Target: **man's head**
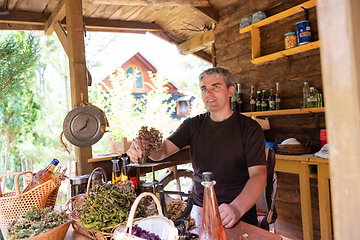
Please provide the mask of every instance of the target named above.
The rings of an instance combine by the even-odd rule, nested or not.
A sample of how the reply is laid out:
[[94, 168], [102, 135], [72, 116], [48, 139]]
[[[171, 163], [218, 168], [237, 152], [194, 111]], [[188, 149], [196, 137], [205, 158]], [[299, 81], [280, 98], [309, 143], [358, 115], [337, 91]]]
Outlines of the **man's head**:
[[202, 99], [207, 109], [210, 111], [211, 117], [214, 121], [221, 121], [229, 117], [233, 112], [230, 107], [230, 98], [234, 93], [233, 76], [230, 71], [224, 68], [216, 67], [217, 68], [212, 68], [205, 71], [199, 76]]
[[201, 82], [204, 77], [209, 76], [222, 77], [222, 78], [225, 83], [227, 87], [234, 86], [234, 76], [228, 69], [221, 67], [212, 67], [214, 68], [210, 68], [202, 72], [199, 76], [199, 82], [201, 86]]

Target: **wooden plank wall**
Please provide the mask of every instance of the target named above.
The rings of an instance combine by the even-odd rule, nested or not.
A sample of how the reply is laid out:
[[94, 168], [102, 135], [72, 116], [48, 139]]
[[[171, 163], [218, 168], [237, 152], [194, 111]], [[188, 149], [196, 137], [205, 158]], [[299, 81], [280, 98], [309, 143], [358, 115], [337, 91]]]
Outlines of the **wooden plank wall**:
[[[230, 69], [237, 77], [237, 82], [241, 83], [242, 91], [243, 111], [248, 112], [250, 108], [249, 102], [251, 85], [255, 85], [255, 90], [265, 90], [270, 94], [270, 88], [275, 86], [275, 81], [280, 83], [281, 103], [282, 109], [300, 108], [302, 104], [302, 88], [305, 81], [309, 82], [310, 86], [316, 87], [323, 93], [320, 60], [320, 50], [317, 49], [294, 55], [290, 58], [283, 58], [270, 62], [255, 65], [251, 63], [251, 37], [250, 32], [239, 34], [239, 24], [241, 19], [247, 17], [260, 10], [265, 12], [268, 17], [307, 1], [305, 0], [254, 0], [250, 1], [240, 0], [229, 7], [220, 11], [220, 23], [214, 28], [217, 65]], [[264, 132], [267, 141], [272, 141], [294, 137], [304, 144], [308, 139], [312, 139], [314, 152], [320, 148], [319, 134], [318, 130], [326, 128], [324, 114], [314, 115], [278, 116], [269, 117], [271, 129]], [[283, 220], [301, 225], [301, 213], [299, 199], [299, 193], [298, 176], [291, 174], [279, 174], [279, 191], [276, 204], [279, 210], [279, 218]], [[261, 46], [261, 54], [264, 55], [284, 49], [284, 34], [291, 31], [295, 31], [295, 23], [305, 20], [305, 13], [299, 13], [260, 28]], [[314, 228], [319, 229], [317, 211], [318, 207], [316, 179], [312, 179], [311, 183], [314, 214]], [[309, 17], [312, 33], [312, 41], [318, 40], [318, 35], [316, 7], [309, 9]]]

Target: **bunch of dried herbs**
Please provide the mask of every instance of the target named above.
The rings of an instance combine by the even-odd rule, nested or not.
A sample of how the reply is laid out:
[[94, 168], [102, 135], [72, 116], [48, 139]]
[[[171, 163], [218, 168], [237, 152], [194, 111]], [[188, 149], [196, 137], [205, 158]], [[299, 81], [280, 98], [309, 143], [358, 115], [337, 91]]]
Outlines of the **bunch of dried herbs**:
[[142, 164], [146, 163], [146, 160], [152, 151], [159, 151], [162, 143], [163, 138], [162, 133], [158, 130], [152, 127], [151, 127], [149, 131], [147, 126], [142, 126], [135, 140], [138, 144], [142, 152], [142, 157], [140, 160], [140, 164]]
[[[94, 186], [90, 192], [85, 204], [80, 220], [83, 226], [84, 227], [89, 230], [95, 230], [101, 232], [111, 232], [111, 228], [119, 224], [126, 224], [131, 207], [136, 198], [135, 191], [131, 188], [121, 188], [113, 184], [103, 183]], [[145, 209], [143, 206], [139, 205], [136, 211], [135, 218], [142, 217], [146, 217]]]
[[66, 211], [56, 212], [52, 209], [48, 208], [41, 210], [34, 207], [24, 214], [21, 215], [8, 226], [9, 235], [11, 240], [16, 239], [23, 239], [33, 237], [51, 230], [56, 227], [62, 225], [68, 221], [67, 216], [65, 212]]

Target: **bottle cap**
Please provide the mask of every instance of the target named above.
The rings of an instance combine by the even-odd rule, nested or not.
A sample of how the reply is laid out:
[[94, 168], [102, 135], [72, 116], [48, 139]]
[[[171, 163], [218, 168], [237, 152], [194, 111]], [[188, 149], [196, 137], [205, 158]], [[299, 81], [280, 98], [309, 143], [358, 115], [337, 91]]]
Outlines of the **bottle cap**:
[[54, 158], [51, 162], [51, 164], [54, 164], [52, 165], [57, 166], [59, 162], [59, 160], [55, 159]]
[[118, 156], [112, 156], [112, 160], [118, 160]]
[[207, 182], [213, 181], [214, 180], [213, 177], [213, 173], [211, 172], [203, 172], [202, 175], [202, 181]]
[[127, 153], [122, 153], [122, 157], [127, 157]]

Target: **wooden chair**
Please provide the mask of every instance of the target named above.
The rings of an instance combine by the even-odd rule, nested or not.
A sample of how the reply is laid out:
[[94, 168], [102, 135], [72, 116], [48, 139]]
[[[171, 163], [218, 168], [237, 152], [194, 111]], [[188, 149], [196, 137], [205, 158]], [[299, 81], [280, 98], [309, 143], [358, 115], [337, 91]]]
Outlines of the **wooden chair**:
[[274, 169], [276, 161], [275, 154], [274, 150], [268, 147], [265, 147], [266, 156], [267, 164], [267, 185], [263, 193], [259, 199], [256, 204], [258, 224], [257, 226], [269, 231], [269, 225], [276, 222], [277, 215], [275, 204], [274, 206], [277, 186], [277, 178], [275, 172], [274, 174]]

